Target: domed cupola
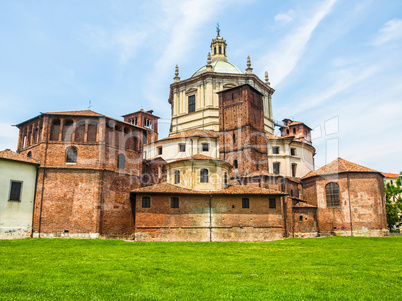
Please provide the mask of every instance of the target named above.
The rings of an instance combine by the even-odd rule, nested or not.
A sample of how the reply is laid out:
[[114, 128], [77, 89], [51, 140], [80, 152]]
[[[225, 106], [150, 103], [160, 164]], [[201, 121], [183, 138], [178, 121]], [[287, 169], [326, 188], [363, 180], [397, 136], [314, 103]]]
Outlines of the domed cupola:
[[227, 46], [226, 42], [220, 35], [219, 23], [217, 26], [217, 36], [212, 40], [211, 45], [211, 51], [208, 55], [207, 65], [205, 65], [196, 71], [191, 77], [194, 77], [206, 72], [224, 73], [229, 74], [245, 74], [238, 67], [231, 63], [227, 59], [227, 52], [226, 50]]
[[222, 60], [227, 61], [227, 57], [226, 50], [227, 46], [226, 42], [220, 35], [220, 31], [219, 22], [216, 27], [217, 31], [217, 36], [212, 40], [211, 45], [212, 62], [213, 62], [217, 60]]

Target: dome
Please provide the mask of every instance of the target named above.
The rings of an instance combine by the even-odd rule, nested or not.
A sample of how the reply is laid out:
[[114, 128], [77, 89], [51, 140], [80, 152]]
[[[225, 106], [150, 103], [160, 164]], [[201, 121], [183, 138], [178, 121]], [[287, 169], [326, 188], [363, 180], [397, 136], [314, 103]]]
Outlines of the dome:
[[[218, 73], [237, 74], [245, 74], [239, 68], [225, 60], [216, 60], [211, 62], [212, 67], [212, 71]], [[194, 77], [206, 72], [207, 72], [207, 68], [206, 65], [205, 65], [193, 74], [192, 77]]]

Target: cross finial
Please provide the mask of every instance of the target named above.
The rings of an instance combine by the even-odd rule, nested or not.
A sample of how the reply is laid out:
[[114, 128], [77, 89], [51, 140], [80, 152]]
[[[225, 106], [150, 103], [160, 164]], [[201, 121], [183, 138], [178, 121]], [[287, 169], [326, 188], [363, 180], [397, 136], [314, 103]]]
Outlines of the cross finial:
[[216, 28], [217, 34], [217, 36], [220, 36], [220, 26], [218, 21]]
[[89, 103], [88, 110], [90, 110], [92, 106], [91, 100], [89, 100]]

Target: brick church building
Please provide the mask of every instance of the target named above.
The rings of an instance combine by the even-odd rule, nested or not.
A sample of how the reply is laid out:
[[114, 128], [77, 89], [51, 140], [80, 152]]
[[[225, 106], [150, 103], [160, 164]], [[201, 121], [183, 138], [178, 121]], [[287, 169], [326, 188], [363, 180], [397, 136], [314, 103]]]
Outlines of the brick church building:
[[[387, 236], [383, 178], [380, 173], [340, 158], [317, 170], [314, 166], [315, 151], [311, 139], [311, 130], [305, 123], [286, 119], [280, 124], [273, 123], [272, 96], [275, 91], [270, 85], [267, 72], [264, 81], [253, 73], [249, 57], [245, 73], [227, 61], [227, 42], [218, 34], [212, 41], [206, 64], [187, 79], [181, 80], [177, 66], [169, 97], [172, 113], [169, 137], [158, 139], [158, 117], [151, 111], [142, 110], [124, 115], [124, 120], [118, 120], [89, 110], [81, 111], [44, 113], [17, 125], [20, 131], [17, 152], [39, 163], [33, 215], [33, 237], [118, 237], [149, 241], [260, 241], [281, 239], [285, 237], [314, 237], [326, 235], [350, 235]], [[275, 125], [280, 128], [280, 137], [274, 134]]]

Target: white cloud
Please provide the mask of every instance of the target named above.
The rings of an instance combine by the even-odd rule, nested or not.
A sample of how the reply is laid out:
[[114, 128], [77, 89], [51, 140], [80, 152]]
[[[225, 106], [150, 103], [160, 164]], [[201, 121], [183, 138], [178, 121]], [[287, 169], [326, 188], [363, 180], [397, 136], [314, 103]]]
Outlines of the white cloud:
[[402, 39], [402, 19], [395, 19], [397, 18], [390, 20], [384, 24], [384, 25], [379, 31], [377, 36], [374, 40], [373, 45], [382, 45], [395, 40]]
[[119, 59], [120, 64], [126, 65], [129, 61], [134, 55], [139, 46], [141, 46], [148, 34], [148, 32], [135, 29], [130, 29], [124, 28], [116, 30], [107, 30], [100, 26], [88, 25], [84, 31], [85, 35], [83, 38], [85, 42], [90, 47], [96, 51], [102, 50], [109, 50], [114, 51], [117, 55]]
[[327, 101], [333, 98], [338, 94], [359, 83], [373, 76], [379, 69], [379, 67], [371, 66], [366, 67], [353, 67], [341, 69], [333, 73], [331, 77], [331, 84], [328, 88], [321, 92], [314, 94], [307, 95], [299, 100], [299, 105], [292, 109], [292, 114], [300, 114], [313, 108], [318, 106]]
[[294, 10], [289, 10], [288, 12], [283, 14], [281, 13], [277, 14], [274, 19], [277, 22], [284, 24], [286, 24], [292, 21], [293, 21], [295, 13]]
[[264, 69], [258, 73], [263, 73], [263, 70], [269, 70], [272, 80], [272, 85], [276, 86], [290, 74], [295, 67], [302, 56], [313, 32], [324, 17], [330, 13], [332, 8], [337, 0], [327, 0], [310, 16], [306, 16], [301, 25], [299, 25], [288, 35], [281, 40], [278, 45], [276, 45], [275, 50], [269, 52], [258, 61], [257, 66], [263, 66]]

